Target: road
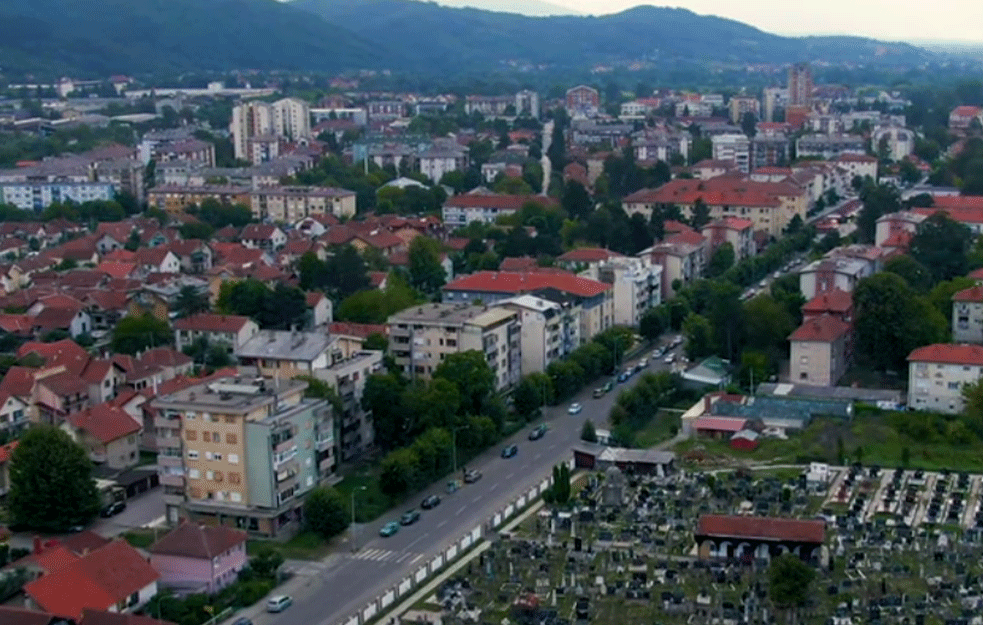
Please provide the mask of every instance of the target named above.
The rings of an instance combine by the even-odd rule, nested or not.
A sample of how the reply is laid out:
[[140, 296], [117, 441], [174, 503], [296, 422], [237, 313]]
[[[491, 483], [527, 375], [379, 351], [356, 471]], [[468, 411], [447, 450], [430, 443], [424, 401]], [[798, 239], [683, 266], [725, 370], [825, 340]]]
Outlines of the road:
[[[260, 613], [253, 618], [255, 625], [286, 625], [301, 623], [334, 625], [358, 610], [386, 589], [395, 585], [437, 552], [475, 527], [484, 524], [494, 513], [547, 476], [554, 465], [570, 457], [572, 446], [578, 441], [583, 421], [588, 418], [602, 428], [607, 422], [607, 416], [620, 390], [634, 385], [640, 377], [636, 375], [601, 398], [592, 399], [593, 385], [585, 389], [573, 400], [585, 406], [579, 415], [567, 414], [568, 403], [545, 410], [543, 418], [550, 430], [539, 441], [528, 441], [528, 435], [532, 425], [470, 463], [468, 467], [482, 472], [483, 476], [477, 483], [465, 485], [452, 495], [445, 492], [445, 483], [433, 486], [418, 498], [438, 493], [444, 501], [434, 509], [423, 512], [421, 520], [388, 538], [378, 536], [378, 529], [390, 520], [398, 520], [400, 510], [356, 530], [357, 550], [334, 554], [322, 562], [289, 564], [296, 574], [307, 578], [293, 593], [294, 605], [279, 615]], [[513, 443], [519, 447], [517, 455], [507, 460], [500, 457], [501, 447]], [[649, 366], [648, 371], [666, 370], [670, 366], [660, 358]]]

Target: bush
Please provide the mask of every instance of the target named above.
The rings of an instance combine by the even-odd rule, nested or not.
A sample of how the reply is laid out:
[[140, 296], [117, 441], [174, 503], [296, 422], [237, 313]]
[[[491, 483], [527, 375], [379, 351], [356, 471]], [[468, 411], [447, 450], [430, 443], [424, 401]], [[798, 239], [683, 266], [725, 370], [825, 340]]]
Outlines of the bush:
[[319, 487], [312, 490], [307, 496], [304, 503], [304, 515], [306, 523], [309, 529], [317, 533], [326, 539], [330, 539], [344, 531], [349, 526], [349, 515], [341, 496], [334, 488]]

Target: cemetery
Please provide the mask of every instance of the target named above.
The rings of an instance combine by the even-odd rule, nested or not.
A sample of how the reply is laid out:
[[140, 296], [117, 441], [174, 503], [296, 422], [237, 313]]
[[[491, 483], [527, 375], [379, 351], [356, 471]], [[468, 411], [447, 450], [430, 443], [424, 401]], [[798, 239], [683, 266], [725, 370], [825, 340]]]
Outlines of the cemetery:
[[[970, 474], [820, 465], [775, 469], [689, 468], [685, 462], [671, 472], [639, 472], [611, 463], [583, 472], [567, 503], [542, 506], [511, 531], [498, 534], [483, 552], [400, 619], [405, 623], [508, 625], [742, 624], [746, 623], [962, 625], [983, 624], [983, 512], [980, 508], [981, 476]], [[776, 557], [787, 552], [801, 559], [816, 575], [800, 605], [777, 605], [768, 572]]]

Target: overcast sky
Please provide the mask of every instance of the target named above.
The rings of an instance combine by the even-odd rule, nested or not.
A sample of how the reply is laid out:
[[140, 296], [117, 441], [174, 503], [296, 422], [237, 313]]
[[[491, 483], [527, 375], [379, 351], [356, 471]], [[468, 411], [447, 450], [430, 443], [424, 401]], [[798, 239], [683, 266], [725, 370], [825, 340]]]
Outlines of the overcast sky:
[[753, 0], [741, 2], [730, 0], [676, 0], [641, 2], [637, 0], [549, 0], [554, 3], [586, 13], [597, 14], [612, 13], [641, 4], [662, 4], [687, 8], [699, 14], [710, 14], [742, 21], [766, 31], [790, 35], [813, 34], [851, 34], [890, 40], [950, 40], [983, 41], [983, 3], [979, 0], [825, 0], [808, 2], [789, 0]]

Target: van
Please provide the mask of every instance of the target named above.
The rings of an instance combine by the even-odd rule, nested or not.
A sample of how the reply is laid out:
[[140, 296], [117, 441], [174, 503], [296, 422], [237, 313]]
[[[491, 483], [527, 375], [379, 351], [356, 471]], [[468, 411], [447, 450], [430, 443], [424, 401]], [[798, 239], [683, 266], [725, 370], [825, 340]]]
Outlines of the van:
[[292, 603], [292, 597], [285, 595], [278, 595], [270, 598], [267, 603], [266, 610], [270, 613], [278, 613], [283, 611], [289, 607]]

